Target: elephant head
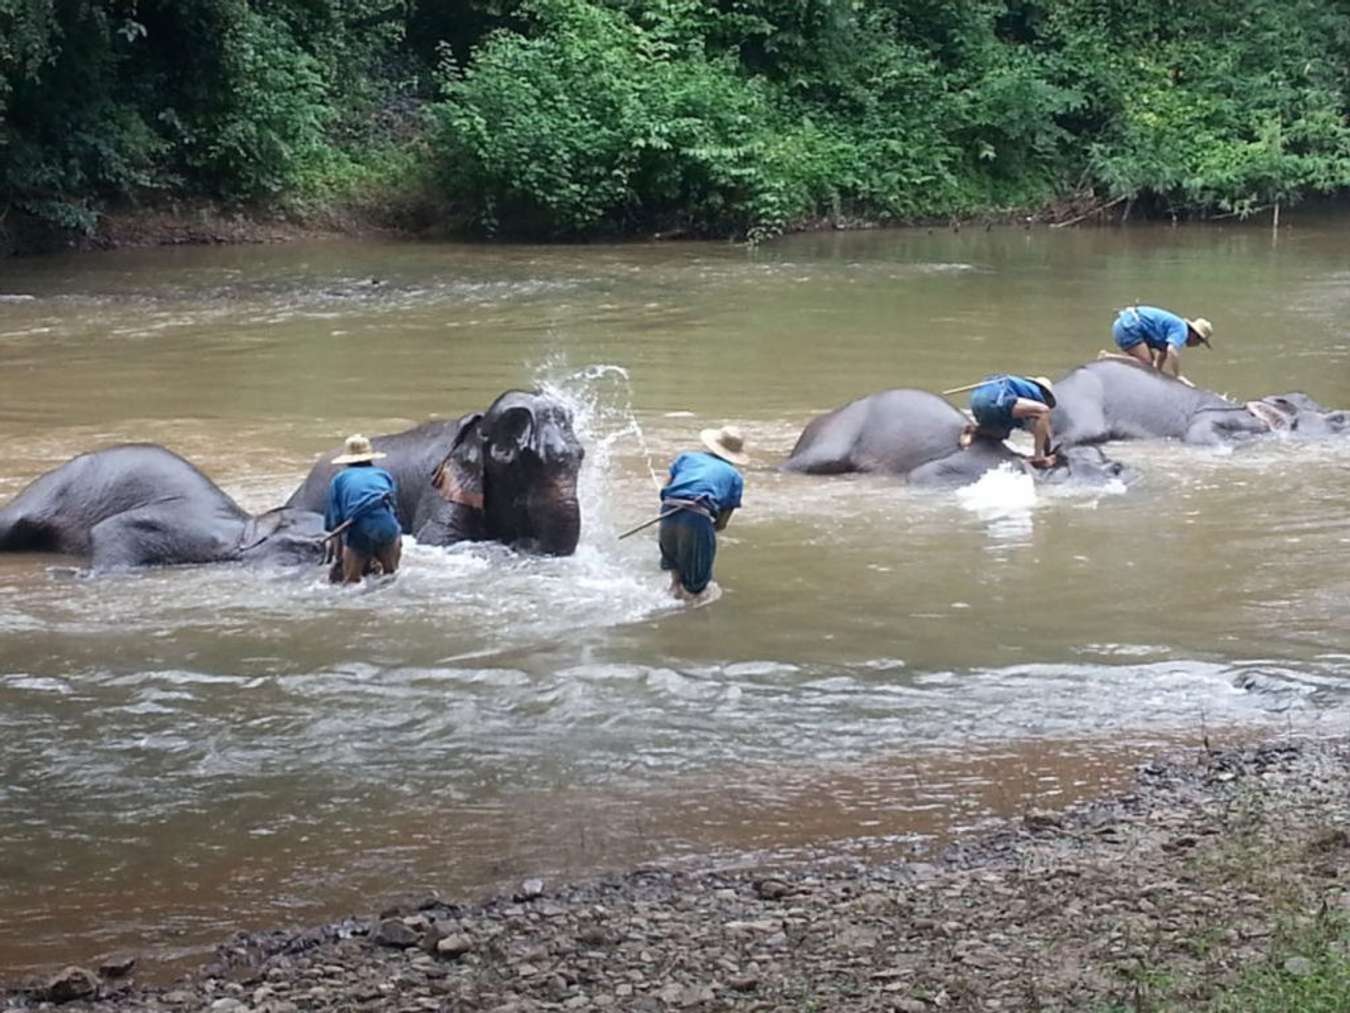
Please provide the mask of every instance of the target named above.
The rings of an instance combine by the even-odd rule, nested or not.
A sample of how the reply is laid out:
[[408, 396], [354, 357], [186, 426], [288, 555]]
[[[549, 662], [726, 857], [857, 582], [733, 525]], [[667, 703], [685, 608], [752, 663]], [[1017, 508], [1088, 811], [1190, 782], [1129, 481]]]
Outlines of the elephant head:
[[437, 470], [432, 483], [442, 497], [476, 514], [475, 537], [501, 541], [521, 549], [553, 555], [573, 554], [580, 536], [580, 512], [577, 496], [577, 478], [585, 452], [573, 430], [572, 414], [565, 404], [544, 392], [506, 391], [484, 413], [471, 415], [462, 420], [448, 456]]
[[1061, 484], [1104, 485], [1117, 481], [1128, 485], [1135, 481], [1138, 475], [1134, 468], [1107, 456], [1098, 446], [1077, 446], [1058, 450], [1055, 465], [1034, 474], [1047, 484]]
[[1259, 401], [1247, 402], [1247, 409], [1273, 431], [1282, 431], [1306, 437], [1319, 437], [1350, 434], [1350, 412], [1329, 410], [1305, 394], [1296, 392], [1286, 394], [1267, 396]]
[[283, 507], [268, 511], [248, 520], [238, 551], [239, 558], [245, 562], [266, 565], [298, 565], [322, 562], [325, 553], [324, 544], [319, 540], [325, 533], [323, 515], [310, 511]]

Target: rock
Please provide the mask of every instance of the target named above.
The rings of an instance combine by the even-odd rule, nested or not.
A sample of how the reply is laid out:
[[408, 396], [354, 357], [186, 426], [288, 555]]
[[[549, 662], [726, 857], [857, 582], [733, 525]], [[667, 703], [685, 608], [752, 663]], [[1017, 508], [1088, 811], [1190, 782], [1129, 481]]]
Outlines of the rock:
[[756, 933], [773, 933], [779, 929], [779, 924], [772, 920], [734, 920], [726, 923], [724, 928], [727, 932], [735, 934]]
[[60, 1003], [81, 999], [93, 998], [97, 993], [99, 985], [99, 978], [86, 968], [71, 965], [67, 967], [46, 981], [41, 991], [42, 997], [51, 1002]]
[[1063, 826], [1063, 821], [1059, 814], [1053, 812], [1038, 810], [1030, 810], [1023, 816], [1023, 824], [1028, 830], [1039, 831], [1058, 829]]
[[469, 937], [461, 933], [449, 935], [439, 941], [436, 946], [436, 951], [439, 955], [454, 958], [470, 952], [474, 949], [474, 941]]
[[449, 934], [445, 926], [433, 922], [429, 924], [427, 930], [421, 935], [419, 943], [420, 948], [430, 954], [435, 954], [440, 941]]
[[419, 934], [398, 918], [390, 917], [380, 922], [370, 937], [372, 942], [381, 946], [403, 949], [417, 945]]
[[213, 1013], [238, 1013], [246, 1008], [245, 1004], [234, 998], [230, 997], [225, 997], [214, 1001], [208, 1009]]
[[729, 987], [736, 991], [743, 992], [748, 992], [756, 990], [759, 983], [759, 979], [753, 975], [744, 974], [731, 976], [728, 980]]
[[1313, 972], [1314, 968], [1313, 962], [1307, 958], [1299, 956], [1289, 957], [1284, 963], [1283, 966], [1284, 971], [1294, 977], [1305, 977], [1309, 975]]
[[766, 879], [755, 882], [754, 887], [758, 896], [767, 900], [778, 900], [791, 893], [793, 888], [787, 883], [778, 879]]
[[577, 932], [576, 939], [578, 943], [588, 946], [598, 946], [608, 944], [610, 940], [608, 933], [598, 925], [588, 925], [583, 927]]
[[192, 1001], [192, 996], [189, 992], [181, 990], [176, 990], [167, 993], [163, 996], [163, 1000], [170, 1005], [185, 1005]]
[[523, 881], [519, 889], [513, 896], [513, 901], [522, 902], [536, 899], [542, 895], [544, 890], [544, 884], [541, 879], [534, 878]]
[[670, 983], [663, 987], [656, 993], [656, 997], [668, 1005], [682, 1005], [685, 997], [685, 987], [676, 983]]
[[118, 978], [126, 976], [134, 969], [137, 963], [137, 956], [126, 954], [121, 954], [109, 958], [101, 963], [98, 974], [106, 978]]

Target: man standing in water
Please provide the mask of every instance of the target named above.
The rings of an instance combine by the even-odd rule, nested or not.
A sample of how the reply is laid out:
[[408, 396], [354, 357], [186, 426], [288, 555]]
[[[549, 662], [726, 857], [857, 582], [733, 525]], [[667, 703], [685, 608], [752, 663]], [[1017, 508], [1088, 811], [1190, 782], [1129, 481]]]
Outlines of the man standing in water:
[[[1205, 318], [1187, 319], [1165, 310], [1149, 306], [1133, 306], [1119, 311], [1111, 332], [1116, 344], [1126, 355], [1142, 364], [1172, 375], [1189, 386], [1195, 385], [1180, 374], [1180, 352], [1183, 347], [1193, 347], [1200, 344], [1211, 347], [1209, 340], [1213, 331], [1212, 324]], [[1104, 353], [1098, 357], [1117, 357], [1112, 353]]]
[[332, 477], [324, 525], [330, 532], [348, 523], [338, 553], [338, 558], [330, 572], [330, 582], [349, 584], [358, 583], [372, 568], [372, 562], [378, 562], [383, 574], [390, 575], [397, 570], [401, 554], [401, 528], [393, 509], [396, 487], [392, 474], [372, 463], [387, 455], [373, 450], [370, 439], [356, 433], [345, 440], [345, 453], [333, 459], [332, 463], [348, 466]]
[[662, 516], [659, 539], [662, 569], [672, 571], [671, 591], [676, 597], [688, 600], [703, 594], [711, 581], [716, 547], [716, 531], [724, 530], [733, 511], [741, 505], [743, 478], [734, 465], [744, 466], [750, 460], [744, 452], [744, 439], [739, 429], [731, 425], [718, 429], [701, 430], [700, 440], [708, 450], [681, 454], [670, 466], [668, 484], [660, 491]]
[[988, 378], [973, 389], [970, 398], [970, 408], [976, 422], [963, 432], [959, 445], [968, 447], [976, 435], [1000, 441], [1007, 439], [1013, 428], [1031, 429], [1034, 440], [1034, 455], [1028, 462], [1039, 468], [1048, 467], [1054, 463], [1051, 453], [1052, 442], [1051, 413], [1056, 404], [1051, 383], [1047, 378], [999, 374]]

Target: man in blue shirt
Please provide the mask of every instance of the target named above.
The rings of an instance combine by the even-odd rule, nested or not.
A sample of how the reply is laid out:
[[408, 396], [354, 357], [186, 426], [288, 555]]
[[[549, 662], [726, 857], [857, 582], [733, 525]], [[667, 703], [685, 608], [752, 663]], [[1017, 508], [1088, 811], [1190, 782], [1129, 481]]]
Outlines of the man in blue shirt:
[[971, 390], [970, 407], [976, 425], [967, 428], [961, 439], [962, 447], [968, 446], [976, 435], [1001, 441], [1007, 439], [1013, 428], [1032, 430], [1034, 441], [1034, 455], [1029, 461], [1033, 466], [1043, 468], [1053, 464], [1052, 453], [1051, 413], [1056, 403], [1050, 381], [1044, 377], [1029, 377], [997, 373]]
[[[1189, 386], [1195, 386], [1180, 374], [1180, 352], [1183, 347], [1193, 347], [1200, 344], [1210, 347], [1213, 325], [1205, 318], [1187, 319], [1165, 310], [1149, 306], [1133, 306], [1119, 311], [1111, 332], [1116, 344], [1128, 356], [1147, 366], [1172, 375]], [[1103, 357], [1113, 353], [1103, 353]]]
[[659, 540], [662, 569], [672, 572], [671, 592], [678, 598], [691, 599], [704, 592], [711, 580], [716, 547], [716, 532], [725, 528], [733, 511], [741, 505], [743, 478], [733, 465], [745, 465], [749, 459], [744, 452], [744, 440], [739, 428], [728, 426], [718, 429], [701, 430], [700, 438], [708, 452], [683, 453], [671, 464], [669, 482], [660, 492], [662, 517]]
[[333, 459], [332, 463], [348, 466], [332, 477], [324, 526], [331, 532], [349, 521], [337, 559], [330, 573], [330, 581], [352, 584], [357, 583], [378, 564], [384, 574], [391, 575], [397, 570], [401, 554], [401, 527], [394, 511], [395, 483], [390, 473], [372, 462], [387, 455], [373, 450], [371, 441], [358, 433], [346, 439], [345, 453]]

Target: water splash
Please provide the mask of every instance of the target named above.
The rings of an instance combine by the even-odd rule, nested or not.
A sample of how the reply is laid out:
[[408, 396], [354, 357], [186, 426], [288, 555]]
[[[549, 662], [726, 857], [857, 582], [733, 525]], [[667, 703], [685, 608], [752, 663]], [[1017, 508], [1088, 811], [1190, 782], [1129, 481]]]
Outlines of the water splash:
[[656, 490], [660, 490], [662, 484], [653, 465], [654, 456], [634, 408], [631, 376], [625, 367], [613, 364], [593, 364], [570, 370], [562, 359], [553, 357], [535, 370], [535, 382], [543, 390], [562, 401], [572, 410], [577, 436], [587, 448], [588, 460], [583, 470], [579, 487], [583, 516], [601, 522], [588, 526], [610, 537], [616, 530], [608, 509], [611, 498], [599, 479], [611, 474], [616, 450], [630, 437], [644, 462]]
[[990, 535], [999, 539], [1016, 539], [1030, 535], [1033, 529], [1032, 511], [1037, 501], [1035, 482], [1030, 475], [1007, 463], [986, 473], [975, 482], [957, 490], [956, 495], [959, 504], [987, 525]]

